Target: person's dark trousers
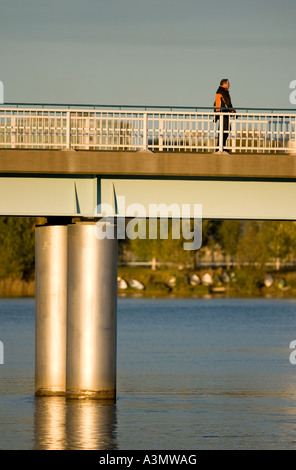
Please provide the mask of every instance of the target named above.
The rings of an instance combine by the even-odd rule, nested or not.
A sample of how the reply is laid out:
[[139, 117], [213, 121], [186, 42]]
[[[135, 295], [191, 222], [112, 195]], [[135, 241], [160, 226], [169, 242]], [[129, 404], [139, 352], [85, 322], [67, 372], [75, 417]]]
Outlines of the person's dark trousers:
[[[229, 127], [229, 116], [227, 115], [223, 115], [222, 126], [223, 124], [223, 149], [226, 145], [226, 142], [228, 138], [230, 130]], [[217, 142], [217, 146], [219, 147], [219, 140], [220, 134], [219, 134]], [[219, 121], [219, 129], [220, 127], [220, 119]]]

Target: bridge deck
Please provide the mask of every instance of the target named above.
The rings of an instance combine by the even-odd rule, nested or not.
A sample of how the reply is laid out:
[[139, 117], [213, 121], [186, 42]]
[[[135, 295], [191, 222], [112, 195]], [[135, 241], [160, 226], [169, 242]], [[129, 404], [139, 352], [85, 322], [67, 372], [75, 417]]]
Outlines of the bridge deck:
[[94, 151], [52, 150], [10, 149], [0, 149], [0, 174], [23, 175], [27, 174], [66, 175], [95, 175], [131, 177], [151, 177], [208, 178], [221, 178], [280, 179], [296, 179], [296, 155], [282, 154], [240, 154], [222, 155], [207, 153], [165, 152], [154, 153], [147, 151], [132, 152], [126, 151]]
[[[108, 206], [110, 214], [132, 217], [135, 204], [142, 209], [137, 214], [142, 217], [157, 217], [159, 213], [157, 207], [163, 203], [167, 208], [176, 203], [180, 209], [186, 204], [190, 209], [190, 217], [194, 217], [194, 208], [196, 204], [202, 206], [202, 217], [210, 219], [237, 219], [296, 220], [296, 159], [294, 155], [256, 154], [243, 154], [221, 155], [205, 153], [160, 152], [93, 151], [0, 149], [0, 215], [59, 217], [97, 217], [103, 214], [102, 205]], [[179, 217], [179, 210], [172, 216]], [[155, 212], [149, 212], [152, 204]]]

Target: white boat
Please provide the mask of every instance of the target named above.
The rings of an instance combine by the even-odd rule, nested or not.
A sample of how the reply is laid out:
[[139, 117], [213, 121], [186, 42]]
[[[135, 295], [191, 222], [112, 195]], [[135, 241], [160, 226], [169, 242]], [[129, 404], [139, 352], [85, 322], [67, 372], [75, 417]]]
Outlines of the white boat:
[[132, 279], [129, 283], [130, 287], [132, 287], [134, 289], [139, 290], [143, 290], [145, 287], [141, 282], [135, 279]]
[[196, 274], [192, 274], [194, 275], [190, 276], [190, 284], [191, 286], [195, 286], [199, 284], [200, 284], [200, 279], [198, 275]]
[[128, 288], [128, 284], [127, 283], [124, 279], [120, 278], [119, 279], [118, 277], [117, 282], [118, 289], [124, 290]]
[[202, 277], [202, 284], [207, 286], [212, 284], [213, 282], [212, 276], [208, 273], [205, 273]]

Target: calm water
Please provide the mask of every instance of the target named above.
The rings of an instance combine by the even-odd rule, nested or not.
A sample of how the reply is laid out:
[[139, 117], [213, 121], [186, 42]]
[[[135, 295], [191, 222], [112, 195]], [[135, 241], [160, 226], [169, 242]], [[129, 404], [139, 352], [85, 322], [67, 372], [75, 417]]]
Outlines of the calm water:
[[253, 449], [296, 449], [296, 366], [290, 363], [290, 342], [296, 338], [296, 300], [191, 299], [118, 299], [118, 399], [116, 405], [103, 405], [93, 401], [67, 401], [63, 398], [34, 398], [34, 301], [30, 299], [0, 300], [0, 339], [4, 345], [4, 365], [0, 365], [0, 449], [76, 449], [127, 450], [142, 449], [146, 450]]

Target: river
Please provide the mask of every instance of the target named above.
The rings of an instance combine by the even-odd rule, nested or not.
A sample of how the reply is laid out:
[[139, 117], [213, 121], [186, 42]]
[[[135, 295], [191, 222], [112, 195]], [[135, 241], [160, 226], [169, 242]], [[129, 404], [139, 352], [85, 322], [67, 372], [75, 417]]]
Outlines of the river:
[[296, 300], [253, 299], [162, 299], [118, 298], [117, 404], [101, 404], [95, 401], [67, 400], [62, 397], [34, 397], [34, 299], [0, 299], [0, 338], [4, 347], [4, 364], [0, 365], [0, 449], [54, 449], [145, 450], [254, 449], [296, 449], [296, 366], [290, 363], [290, 342], [296, 339]]

